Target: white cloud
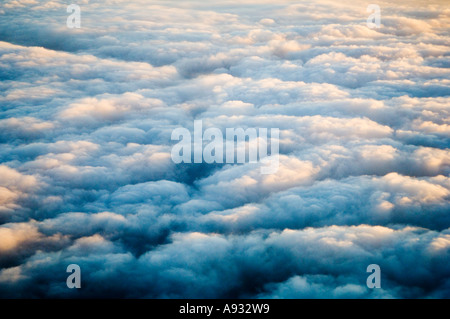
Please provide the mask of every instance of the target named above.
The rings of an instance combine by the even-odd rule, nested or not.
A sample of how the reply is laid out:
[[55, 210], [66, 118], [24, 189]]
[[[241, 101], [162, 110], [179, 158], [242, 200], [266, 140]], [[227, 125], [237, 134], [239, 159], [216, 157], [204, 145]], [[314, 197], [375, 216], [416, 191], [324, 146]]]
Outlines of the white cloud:
[[[448, 297], [449, 286], [448, 259], [450, 217], [449, 88], [449, 11], [442, 2], [380, 3], [382, 26], [376, 29], [367, 28], [367, 2], [358, 0], [350, 3], [323, 0], [311, 2], [234, 0], [205, 1], [80, 1], [82, 28], [67, 29], [65, 4], [48, 0], [10, 0], [0, 3], [0, 215], [0, 297], [73, 297], [73, 293], [59, 289], [55, 282], [65, 281], [67, 262], [81, 264], [85, 281], [93, 287], [84, 297], [164, 297], [385, 298]], [[259, 164], [174, 164], [171, 160], [171, 131], [179, 126], [191, 129], [195, 120], [202, 120], [205, 128], [280, 128], [280, 160], [277, 174], [261, 176]], [[369, 292], [365, 285], [366, 265], [378, 262], [388, 277], [382, 290]], [[119, 277], [128, 282], [113, 282]]]

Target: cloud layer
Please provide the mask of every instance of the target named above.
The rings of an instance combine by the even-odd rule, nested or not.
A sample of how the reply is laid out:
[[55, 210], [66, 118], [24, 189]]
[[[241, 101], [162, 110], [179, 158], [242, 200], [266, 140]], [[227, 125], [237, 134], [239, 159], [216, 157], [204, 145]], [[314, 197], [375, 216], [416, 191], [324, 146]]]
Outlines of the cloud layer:
[[[450, 298], [450, 109], [449, 10], [444, 1], [416, 1], [406, 4], [381, 2], [381, 28], [367, 28], [367, 2], [338, 3], [331, 1], [217, 1], [207, 4], [202, 1], [77, 1], [81, 8], [81, 29], [66, 28], [67, 3], [47, 0], [8, 0], [0, 3], [0, 298], [76, 298], [80, 297], [173, 298]], [[171, 159], [171, 131], [178, 127], [193, 128], [194, 120], [202, 120], [205, 128], [280, 128], [280, 165], [277, 174], [262, 175], [258, 164], [174, 164]], [[81, 265], [82, 289], [66, 288], [66, 266], [73, 263]], [[366, 287], [366, 266], [378, 263], [382, 272], [382, 289], [371, 289]]]

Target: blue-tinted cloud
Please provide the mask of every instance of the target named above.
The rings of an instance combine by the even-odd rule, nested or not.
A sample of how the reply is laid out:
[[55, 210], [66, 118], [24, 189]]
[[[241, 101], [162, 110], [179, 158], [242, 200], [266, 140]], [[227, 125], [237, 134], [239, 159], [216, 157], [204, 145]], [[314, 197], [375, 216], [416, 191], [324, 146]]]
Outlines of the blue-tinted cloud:
[[[81, 1], [81, 29], [66, 28], [67, 2], [44, 0], [7, 0], [0, 3], [0, 296], [7, 297], [247, 298], [448, 298], [450, 294], [449, 265], [450, 249], [450, 183], [449, 12], [443, 1], [415, 1], [407, 4], [380, 2], [382, 26], [377, 29], [367, 28], [367, 2], [337, 3], [326, 1], [216, 1], [207, 4], [202, 1]], [[280, 164], [276, 175], [262, 175], [258, 164], [174, 164], [171, 159], [171, 130], [180, 127], [193, 129], [194, 120], [202, 120], [205, 128], [280, 128]], [[66, 266], [73, 263], [82, 266], [82, 290], [66, 288]], [[382, 271], [382, 290], [366, 288], [366, 266], [379, 263]]]

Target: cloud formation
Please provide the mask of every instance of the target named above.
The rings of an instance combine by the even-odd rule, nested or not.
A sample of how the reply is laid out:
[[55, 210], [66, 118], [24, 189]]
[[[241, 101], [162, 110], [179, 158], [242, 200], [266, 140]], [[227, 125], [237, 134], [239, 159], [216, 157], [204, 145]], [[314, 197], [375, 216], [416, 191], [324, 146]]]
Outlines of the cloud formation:
[[[0, 3], [0, 298], [110, 298], [450, 298], [450, 129], [449, 12], [444, 1], [415, 1], [403, 4], [380, 1], [381, 28], [367, 28], [367, 2], [338, 3], [330, 1], [216, 1], [208, 4], [202, 1], [81, 1], [81, 29], [66, 28], [67, 3], [48, 0], [7, 0]], [[258, 164], [173, 164], [171, 133], [177, 127], [193, 128], [194, 120], [202, 120], [204, 128], [280, 128], [280, 160], [277, 174], [263, 175]], [[66, 285], [68, 264], [80, 264], [83, 288], [71, 290]], [[381, 265], [382, 289], [369, 289], [366, 285], [368, 264]]]

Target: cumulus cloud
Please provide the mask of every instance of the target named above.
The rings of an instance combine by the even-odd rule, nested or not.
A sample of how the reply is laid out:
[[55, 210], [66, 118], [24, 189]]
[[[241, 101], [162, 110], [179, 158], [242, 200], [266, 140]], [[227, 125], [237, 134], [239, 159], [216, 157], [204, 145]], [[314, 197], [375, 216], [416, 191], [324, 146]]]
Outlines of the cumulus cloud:
[[[77, 1], [81, 8], [81, 29], [66, 28], [67, 4], [49, 0], [10, 0], [0, 3], [0, 298], [52, 297], [185, 298], [449, 298], [450, 294], [450, 189], [449, 11], [441, 1], [401, 3], [380, 2], [382, 26], [371, 30], [367, 25], [367, 2], [356, 0], [350, 4], [325, 1], [216, 1], [207, 4], [201, 1]], [[180, 126], [193, 131], [194, 120], [201, 120], [205, 128], [279, 128], [279, 169], [275, 174], [261, 175], [261, 163], [231, 164], [173, 163], [171, 132]], [[66, 288], [66, 266], [73, 263], [82, 267], [82, 290]], [[366, 285], [368, 264], [381, 265], [382, 289], [369, 289]]]

